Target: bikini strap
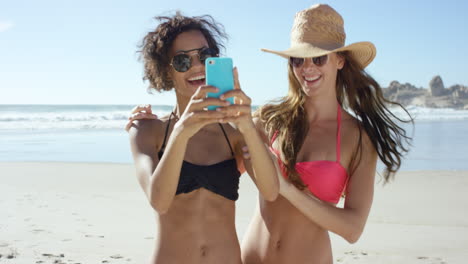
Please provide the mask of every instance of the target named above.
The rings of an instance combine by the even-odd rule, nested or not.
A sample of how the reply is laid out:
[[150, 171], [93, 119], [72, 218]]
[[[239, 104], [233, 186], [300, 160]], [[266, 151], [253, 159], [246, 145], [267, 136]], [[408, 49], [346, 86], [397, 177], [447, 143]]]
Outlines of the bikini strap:
[[221, 123], [218, 123], [221, 128], [224, 135], [226, 139], [231, 152], [231, 155], [234, 156], [235, 156], [230, 142], [224, 129]]
[[337, 112], [337, 128], [336, 153], [336, 161], [339, 162], [340, 162], [340, 158], [341, 142], [341, 108], [339, 104], [338, 103]]
[[160, 151], [164, 151], [166, 145], [166, 141], [168, 134], [168, 132], [172, 116], [175, 116], [174, 112], [171, 112], [166, 128], [165, 133], [164, 139], [163, 141], [163, 145], [161, 147]]
[[276, 130], [273, 135], [270, 142], [270, 146], [274, 145], [273, 144], [273, 143], [277, 137], [279, 132], [280, 131]]

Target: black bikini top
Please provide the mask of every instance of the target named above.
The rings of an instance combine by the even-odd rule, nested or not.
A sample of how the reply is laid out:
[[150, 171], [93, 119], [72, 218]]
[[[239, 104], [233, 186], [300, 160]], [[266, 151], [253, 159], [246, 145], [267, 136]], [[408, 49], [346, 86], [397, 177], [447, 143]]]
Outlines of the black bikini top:
[[[230, 142], [222, 125], [219, 124], [222, 130], [231, 151], [233, 158], [210, 165], [199, 165], [188, 162], [184, 160], [181, 169], [179, 181], [177, 188], [176, 195], [183, 193], [189, 193], [200, 188], [204, 188], [212, 192], [234, 201], [238, 200], [238, 192], [240, 175]], [[163, 155], [166, 145], [166, 141], [168, 134], [169, 127], [173, 113], [171, 113], [166, 129], [163, 144], [158, 154], [159, 160]]]

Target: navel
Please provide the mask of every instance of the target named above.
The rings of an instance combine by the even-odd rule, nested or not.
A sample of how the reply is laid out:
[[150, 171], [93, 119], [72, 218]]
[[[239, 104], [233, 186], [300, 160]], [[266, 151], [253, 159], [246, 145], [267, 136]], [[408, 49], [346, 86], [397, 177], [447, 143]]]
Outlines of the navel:
[[275, 248], [276, 250], [280, 250], [281, 246], [281, 241], [279, 238], [278, 240], [275, 244]]
[[203, 246], [200, 246], [200, 253], [202, 257], [205, 257], [207, 254], [207, 247], [205, 245], [201, 245]]

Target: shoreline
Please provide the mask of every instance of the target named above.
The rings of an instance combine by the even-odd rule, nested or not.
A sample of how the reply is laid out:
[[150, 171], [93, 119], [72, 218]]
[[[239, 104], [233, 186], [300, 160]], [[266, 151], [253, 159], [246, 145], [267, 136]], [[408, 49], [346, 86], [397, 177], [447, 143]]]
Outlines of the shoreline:
[[[16, 162], [0, 162], [0, 234], [0, 263], [54, 263], [132, 263], [144, 263], [150, 257], [156, 228], [153, 213], [137, 182], [133, 165], [125, 163], [40, 162]], [[468, 198], [465, 193], [468, 187], [468, 170], [446, 170], [442, 171], [402, 171], [397, 174], [395, 180], [383, 187], [377, 174], [373, 206], [364, 232], [359, 241], [351, 245], [340, 237], [331, 234], [335, 263], [465, 263], [468, 258], [468, 214], [464, 208], [468, 208]], [[257, 205], [257, 192], [248, 175], [241, 175], [240, 197], [236, 204], [236, 224], [240, 240]]]

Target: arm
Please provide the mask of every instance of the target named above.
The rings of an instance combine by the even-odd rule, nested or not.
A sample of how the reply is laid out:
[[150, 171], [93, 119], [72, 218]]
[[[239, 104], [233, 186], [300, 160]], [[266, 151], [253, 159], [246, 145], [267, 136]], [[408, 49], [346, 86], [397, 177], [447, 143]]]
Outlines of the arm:
[[206, 92], [217, 92], [216, 87], [206, 86], [201, 86], [192, 97], [184, 112], [174, 127], [173, 131], [168, 139], [164, 154], [160, 161], [157, 156], [157, 152], [160, 148], [157, 138], [153, 135], [161, 135], [162, 128], [157, 129], [155, 125], [149, 125], [151, 121], [141, 121], [131, 126], [129, 131], [132, 151], [136, 167], [138, 180], [152, 206], [158, 213], [162, 214], [166, 213], [169, 209], [174, 198], [179, 180], [181, 167], [185, 152], [188, 140], [199, 130], [207, 124], [218, 122], [224, 115], [219, 112], [202, 110], [208, 105], [216, 104], [225, 106], [228, 102], [213, 98], [206, 98]]
[[180, 133], [172, 133], [167, 143], [165, 153], [160, 161], [157, 156], [157, 152], [160, 147], [154, 134], [161, 135], [163, 128], [156, 129], [155, 121], [144, 120], [134, 121], [134, 123], [129, 131], [132, 152], [136, 170], [137, 178], [151, 205], [158, 213], [163, 214], [167, 212], [175, 195], [179, 177], [182, 162], [185, 151], [187, 139], [180, 137]]
[[265, 138], [263, 129], [259, 122], [252, 121], [251, 104], [251, 100], [240, 88], [238, 77], [237, 69], [234, 69], [234, 83], [235, 89], [227, 92], [221, 96], [221, 99], [231, 97], [235, 97], [235, 104], [219, 109], [229, 117], [223, 118], [223, 122], [233, 122], [237, 127], [243, 136], [244, 142], [239, 142], [240, 147], [236, 147], [236, 151], [245, 146], [248, 148], [250, 157], [244, 157], [242, 150], [236, 152], [243, 157], [243, 164], [249, 175], [256, 185], [259, 191], [266, 200], [271, 201], [275, 200], [279, 192], [279, 185], [274, 164], [275, 162], [271, 157], [264, 139]]
[[279, 185], [278, 178], [275, 177], [276, 173], [275, 165], [276, 161], [272, 158], [265, 142], [262, 137], [263, 133], [263, 129], [256, 119], [252, 124], [252, 128], [242, 132], [245, 144], [248, 150], [248, 156], [243, 158], [244, 166], [247, 172], [254, 182], [265, 200], [274, 201], [277, 197], [279, 193]]
[[297, 189], [290, 183], [283, 179], [281, 172], [277, 169], [280, 182], [280, 194], [290, 201], [293, 205], [312, 221], [323, 228], [339, 235], [351, 243], [355, 243], [359, 238], [362, 233], [368, 217], [373, 198], [375, 172], [377, 160], [377, 154], [368, 137], [364, 135], [363, 139], [362, 158], [357, 168], [351, 176], [348, 184], [344, 208], [339, 208], [323, 202], [314, 196], [305, 193]]

